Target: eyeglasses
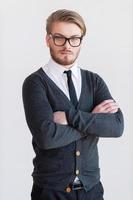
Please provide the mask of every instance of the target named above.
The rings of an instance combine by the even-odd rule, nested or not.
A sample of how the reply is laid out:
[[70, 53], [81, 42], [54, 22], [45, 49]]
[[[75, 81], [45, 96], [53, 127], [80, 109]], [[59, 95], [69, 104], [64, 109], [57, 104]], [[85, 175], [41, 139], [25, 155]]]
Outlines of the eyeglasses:
[[58, 46], [64, 46], [68, 40], [69, 44], [71, 45], [69, 46], [76, 47], [80, 46], [81, 42], [83, 38], [83, 36], [79, 37], [75, 36], [73, 36], [69, 38], [67, 38], [62, 35], [56, 35], [50, 34], [50, 36], [53, 40], [55, 45]]

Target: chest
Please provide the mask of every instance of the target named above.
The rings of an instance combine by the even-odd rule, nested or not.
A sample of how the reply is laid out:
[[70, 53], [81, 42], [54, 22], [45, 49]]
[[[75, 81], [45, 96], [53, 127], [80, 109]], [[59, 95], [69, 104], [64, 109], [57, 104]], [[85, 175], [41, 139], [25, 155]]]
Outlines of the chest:
[[[52, 80], [50, 80], [46, 82], [47, 86], [46, 92], [48, 100], [53, 110], [53, 112], [58, 111], [66, 111], [71, 108], [72, 104], [70, 100], [66, 94], [65, 95], [65, 91], [61, 90]], [[81, 73], [81, 88], [78, 103], [77, 109], [80, 110], [87, 112], [89, 112], [93, 109], [94, 105], [94, 84], [92, 80], [89, 76], [86, 78], [85, 74]]]

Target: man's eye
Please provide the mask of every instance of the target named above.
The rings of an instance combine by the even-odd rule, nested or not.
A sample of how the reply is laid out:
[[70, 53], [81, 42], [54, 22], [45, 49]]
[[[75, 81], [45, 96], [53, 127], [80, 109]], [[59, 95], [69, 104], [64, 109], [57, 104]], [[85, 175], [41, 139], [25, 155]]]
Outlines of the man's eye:
[[64, 37], [55, 36], [54, 38], [58, 40], [64, 40]]
[[75, 37], [71, 38], [71, 40], [75, 41], [81, 39], [78, 37]]

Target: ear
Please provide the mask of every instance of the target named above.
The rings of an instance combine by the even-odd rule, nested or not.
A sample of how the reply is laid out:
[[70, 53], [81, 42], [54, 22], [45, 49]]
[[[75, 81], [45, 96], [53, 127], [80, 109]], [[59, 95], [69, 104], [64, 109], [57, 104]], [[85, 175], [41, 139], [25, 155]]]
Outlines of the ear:
[[49, 47], [50, 38], [48, 34], [47, 34], [45, 39], [46, 41], [47, 47]]

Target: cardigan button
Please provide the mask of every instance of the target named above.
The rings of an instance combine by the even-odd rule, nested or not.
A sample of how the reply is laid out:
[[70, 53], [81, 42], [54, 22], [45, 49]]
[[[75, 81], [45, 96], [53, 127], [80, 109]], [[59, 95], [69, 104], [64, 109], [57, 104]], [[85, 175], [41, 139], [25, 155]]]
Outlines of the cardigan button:
[[67, 193], [70, 193], [72, 191], [70, 187], [67, 187], [66, 190]]
[[79, 175], [79, 170], [77, 168], [76, 173], [76, 175]]
[[76, 151], [76, 156], [80, 156], [80, 151]]

